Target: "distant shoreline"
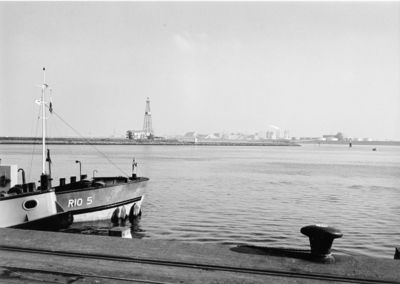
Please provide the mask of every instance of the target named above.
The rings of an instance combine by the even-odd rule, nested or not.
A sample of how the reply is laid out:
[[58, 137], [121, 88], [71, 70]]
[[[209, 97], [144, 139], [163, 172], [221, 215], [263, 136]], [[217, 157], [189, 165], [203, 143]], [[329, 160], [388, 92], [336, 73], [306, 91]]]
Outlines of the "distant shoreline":
[[[303, 141], [281, 140], [260, 140], [256, 141], [252, 140], [227, 140], [205, 139], [197, 139], [196, 143], [193, 139], [170, 139], [150, 140], [146, 139], [138, 140], [118, 138], [63, 138], [46, 138], [46, 144], [53, 145], [57, 144], [62, 145], [189, 145], [212, 146], [299, 146], [308, 144], [321, 145], [349, 145], [350, 141]], [[0, 137], [0, 144], [42, 144], [42, 138], [24, 137]], [[384, 146], [400, 146], [400, 141], [351, 141], [353, 147], [359, 145]]]
[[[291, 141], [279, 140], [258, 141], [240, 140], [211, 140], [207, 139], [194, 141], [194, 139], [187, 140], [169, 139], [154, 140], [142, 139], [142, 140], [106, 138], [46, 138], [46, 144], [53, 145], [57, 144], [62, 145], [135, 145], [191, 145], [214, 146], [300, 146], [300, 145]], [[42, 144], [42, 138], [24, 137], [0, 137], [0, 144]]]
[[[381, 146], [400, 146], [400, 141], [351, 141], [352, 147], [354, 147], [358, 145], [362, 145]], [[300, 141], [296, 143], [303, 144], [309, 144], [332, 145], [345, 145], [349, 146], [350, 145], [350, 141], [304, 141]]]

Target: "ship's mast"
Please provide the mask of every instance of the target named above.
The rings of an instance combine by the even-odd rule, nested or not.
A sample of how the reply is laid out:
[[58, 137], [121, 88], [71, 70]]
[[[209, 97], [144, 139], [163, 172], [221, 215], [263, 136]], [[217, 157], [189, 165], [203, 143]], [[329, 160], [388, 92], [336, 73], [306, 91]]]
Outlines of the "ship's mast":
[[45, 90], [49, 88], [49, 87], [45, 82], [45, 68], [43, 68], [43, 84], [37, 86], [42, 88], [42, 91], [41, 98], [39, 102], [41, 104], [42, 110], [42, 163], [43, 167], [42, 174], [46, 174], [46, 154], [45, 150], [46, 148], [45, 144], [46, 130], [46, 121], [45, 123], [46, 117], [46, 113], [45, 106], [46, 108], [45, 95]]

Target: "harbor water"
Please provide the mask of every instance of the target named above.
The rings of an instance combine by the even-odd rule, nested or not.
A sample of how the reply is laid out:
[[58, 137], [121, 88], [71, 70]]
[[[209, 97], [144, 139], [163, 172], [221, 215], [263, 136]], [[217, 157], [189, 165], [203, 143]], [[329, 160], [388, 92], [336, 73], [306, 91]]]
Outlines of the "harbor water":
[[[79, 176], [79, 165], [76, 160], [82, 162], [82, 172], [91, 177], [94, 171], [96, 176], [119, 175], [131, 175], [132, 157], [138, 162], [138, 175], [151, 178], [142, 208], [142, 216], [135, 224], [135, 231], [139, 237], [200, 243], [209, 243], [233, 246], [246, 244], [262, 246], [309, 249], [309, 239], [300, 233], [301, 227], [313, 224], [326, 224], [342, 230], [343, 237], [334, 241], [333, 252], [338, 254], [361, 255], [388, 258], [393, 258], [394, 248], [400, 246], [399, 228], [400, 224], [400, 146], [379, 146], [378, 151], [371, 151], [376, 146], [360, 146], [307, 144], [300, 147], [224, 146], [167, 146], [155, 145], [147, 146], [127, 145], [123, 146], [99, 145], [93, 146], [75, 145], [48, 145], [51, 152], [53, 184], [58, 185], [58, 179]], [[3, 164], [16, 164], [25, 170], [27, 181], [38, 181], [42, 170], [40, 145], [8, 145], [0, 144], [0, 158]], [[72, 225], [73, 228], [103, 227], [108, 225], [107, 221]]]

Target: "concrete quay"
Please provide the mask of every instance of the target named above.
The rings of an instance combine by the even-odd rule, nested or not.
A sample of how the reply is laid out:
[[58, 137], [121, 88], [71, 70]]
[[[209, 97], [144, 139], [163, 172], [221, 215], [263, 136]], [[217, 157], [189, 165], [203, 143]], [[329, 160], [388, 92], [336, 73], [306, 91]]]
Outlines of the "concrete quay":
[[227, 246], [144, 239], [129, 239], [114, 237], [23, 230], [17, 229], [0, 228], [0, 283], [67, 283], [72, 284], [99, 283], [400, 283], [400, 260], [353, 256], [335, 255], [335, 263], [321, 263], [301, 258], [276, 256], [255, 247], [240, 247], [232, 248]]

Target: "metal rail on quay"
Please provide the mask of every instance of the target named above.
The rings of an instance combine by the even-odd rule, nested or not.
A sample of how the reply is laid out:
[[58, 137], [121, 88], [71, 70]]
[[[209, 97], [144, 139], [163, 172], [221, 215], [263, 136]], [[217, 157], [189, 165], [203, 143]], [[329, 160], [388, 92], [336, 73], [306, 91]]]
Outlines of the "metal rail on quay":
[[[82, 253], [35, 249], [22, 248], [10, 246], [0, 246], [0, 250], [6, 251], [37, 254], [58, 256], [60, 257], [81, 258], [111, 261], [122, 262], [127, 263], [127, 262], [151, 265], [167, 266], [202, 270], [219, 271], [269, 276], [282, 277], [289, 277], [314, 280], [327, 281], [332, 281], [348, 283], [370, 283], [399, 284], [400, 282], [377, 279], [361, 278], [342, 276], [326, 275], [315, 273], [311, 273], [291, 272], [275, 270], [264, 270], [247, 268], [213, 265], [199, 264], [187, 262], [181, 262], [167, 261], [134, 257], [116, 256], [105, 254]], [[79, 273], [59, 273], [62, 274], [80, 277], [93, 277], [125, 281], [149, 283], [170, 283], [168, 282], [145, 280], [100, 275]], [[11, 266], [0, 266], [4, 268], [34, 271], [49, 273], [55, 273], [47, 270], [19, 268]]]

